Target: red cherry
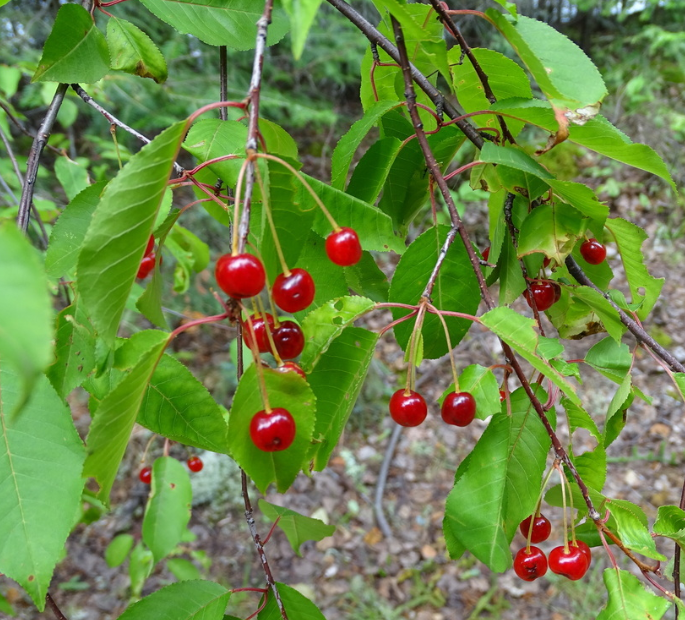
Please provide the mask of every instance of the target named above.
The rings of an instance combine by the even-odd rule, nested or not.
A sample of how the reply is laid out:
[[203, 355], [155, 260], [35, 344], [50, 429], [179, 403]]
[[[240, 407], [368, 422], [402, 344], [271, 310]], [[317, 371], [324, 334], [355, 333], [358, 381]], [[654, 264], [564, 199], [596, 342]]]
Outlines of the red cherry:
[[203, 468], [203, 462], [200, 457], [195, 456], [191, 456], [187, 461], [187, 465], [191, 472], [200, 472]]
[[326, 239], [326, 252], [330, 260], [334, 263], [340, 266], [350, 266], [356, 264], [361, 258], [362, 254], [362, 250], [357, 233], [352, 228], [344, 227], [339, 230], [332, 232]]
[[552, 286], [554, 291], [554, 303], [558, 302], [560, 300], [561, 296], [561, 288], [559, 284], [555, 281], [551, 281]]
[[423, 397], [415, 391], [403, 389], [399, 389], [392, 396], [389, 403], [389, 408], [391, 416], [396, 423], [402, 426], [409, 427], [414, 427], [420, 425], [425, 419], [427, 415], [427, 406]]
[[139, 480], [145, 484], [150, 484], [152, 479], [152, 468], [148, 466], [141, 468], [139, 474]]
[[289, 277], [284, 274], [279, 274], [276, 278], [272, 290], [274, 300], [277, 306], [286, 312], [295, 313], [308, 307], [313, 302], [315, 291], [315, 285], [311, 275], [305, 270], [300, 268], [296, 268], [291, 271]]
[[154, 252], [152, 254], [145, 256], [141, 261], [137, 275], [137, 279], [143, 279], [147, 277], [154, 268], [156, 260]]
[[[541, 514], [534, 519], [530, 542], [536, 544], [544, 541], [549, 538], [551, 531], [551, 523], [545, 516]], [[532, 516], [532, 515], [522, 521], [520, 525], [520, 531], [524, 537], [528, 538]]]
[[153, 235], [151, 235], [148, 241], [144, 255], [145, 257], [149, 256], [152, 252], [154, 248], [154, 246], [155, 240]]
[[272, 452], [286, 450], [292, 443], [296, 434], [296, 427], [295, 422], [291, 414], [285, 408], [274, 408], [269, 414], [264, 410], [260, 411], [253, 416], [250, 425], [250, 436], [252, 441], [257, 448], [266, 452]]
[[564, 546], [558, 546], [551, 550], [549, 557], [549, 566], [551, 571], [566, 577], [571, 580], [579, 580], [584, 576], [588, 568], [588, 561], [583, 551], [578, 546], [569, 546], [569, 551], [566, 553]]
[[215, 278], [220, 288], [231, 297], [235, 299], [240, 299], [258, 295], [264, 287], [266, 277], [262, 262], [256, 257], [249, 254], [241, 254], [234, 256], [226, 253], [218, 259], [215, 269]]
[[591, 238], [583, 243], [580, 247], [580, 252], [584, 260], [588, 263], [593, 265], [597, 265], [603, 262], [606, 258], [606, 247], [594, 238]]
[[305, 381], [307, 378], [306, 374], [303, 370], [297, 363], [290, 361], [285, 361], [283, 365], [276, 368], [276, 371], [285, 373], [290, 372], [294, 372], [301, 376]]
[[475, 416], [476, 410], [476, 402], [473, 396], [468, 392], [454, 392], [447, 395], [443, 402], [441, 409], [442, 419], [448, 424], [464, 427], [472, 422]]
[[[559, 285], [552, 281], [548, 280], [539, 280], [531, 283], [530, 288], [538, 310], [541, 312], [546, 310], [552, 306], [557, 299], [557, 289], [559, 289], [558, 293], [560, 296], [560, 289]], [[528, 290], [524, 290], [524, 296], [531, 307], [533, 306]]]
[[283, 359], [291, 359], [296, 357], [302, 352], [305, 343], [304, 336], [300, 327], [294, 321], [283, 321], [280, 325], [273, 333], [273, 338], [276, 349], [279, 355]]
[[488, 261], [490, 250], [491, 249], [489, 246], [483, 250], [482, 255], [483, 260]]
[[[252, 348], [252, 332], [254, 332], [256, 344], [259, 352], [264, 353], [271, 351], [267, 330], [273, 333], [274, 323], [274, 319], [272, 315], [265, 312], [263, 316], [255, 314], [250, 317], [250, 322], [246, 321], [243, 322], [243, 341], [248, 347]], [[264, 315], [266, 318], [266, 324], [265, 322]]]
[[503, 390], [499, 390], [500, 402], [503, 402], [506, 398], [506, 392]]
[[549, 257], [545, 257], [543, 261], [543, 268], [547, 268], [550, 264], [551, 263], [551, 259]]
[[584, 542], [580, 540], [570, 541], [570, 546], [576, 547], [580, 549], [580, 550], [587, 559], [588, 567], [589, 568], [592, 561], [592, 553], [590, 547]]
[[528, 552], [527, 547], [518, 551], [514, 559], [514, 569], [518, 577], [526, 581], [533, 581], [545, 574], [547, 570], [547, 559], [544, 553], [538, 547], [531, 546]]

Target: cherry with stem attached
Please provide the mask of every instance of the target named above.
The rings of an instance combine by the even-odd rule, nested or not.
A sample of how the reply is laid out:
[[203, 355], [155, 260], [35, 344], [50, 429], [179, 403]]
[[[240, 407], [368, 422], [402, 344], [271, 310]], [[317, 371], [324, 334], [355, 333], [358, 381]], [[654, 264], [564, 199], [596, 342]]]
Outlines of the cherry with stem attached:
[[533, 516], [533, 514], [522, 521], [519, 528], [522, 535], [528, 539], [530, 535], [530, 542], [534, 544], [541, 543], [548, 539], [551, 533], [551, 523], [544, 515], [540, 514]]
[[347, 227], [343, 227], [333, 231], [326, 239], [325, 246], [327, 255], [332, 262], [340, 266], [350, 266], [356, 264], [361, 258], [362, 254], [362, 250], [357, 233], [351, 228]]
[[[548, 309], [559, 300], [561, 292], [559, 284], [550, 280], [536, 280], [530, 284], [530, 292], [537, 308], [541, 312]], [[533, 307], [533, 302], [527, 288], [523, 293], [529, 306]]]
[[606, 258], [606, 247], [594, 238], [590, 238], [581, 244], [580, 249], [580, 254], [586, 262], [592, 265], [600, 265]]
[[305, 269], [298, 268], [277, 275], [272, 288], [272, 293], [274, 301], [278, 307], [286, 312], [293, 313], [303, 310], [311, 304], [314, 298], [315, 292], [315, 285], [311, 276]]
[[187, 465], [191, 472], [197, 473], [202, 470], [204, 466], [203, 462], [200, 457], [196, 456], [191, 456], [187, 461]]
[[266, 279], [264, 268], [259, 258], [250, 254], [239, 254], [235, 255], [225, 254], [218, 259], [215, 269], [215, 277], [218, 285], [224, 292], [234, 299], [241, 299], [258, 295], [264, 287]]
[[150, 484], [152, 479], [152, 468], [149, 466], [144, 466], [139, 472], [138, 476], [140, 481], [145, 484]]
[[398, 390], [392, 395], [389, 405], [389, 409], [392, 419], [398, 424], [405, 427], [414, 427], [420, 425], [425, 419], [427, 415], [427, 405], [425, 399], [418, 393], [412, 390], [402, 388]]
[[304, 348], [305, 341], [301, 328], [293, 321], [283, 321], [278, 328], [274, 330], [272, 335], [275, 347], [279, 355], [282, 359], [292, 359], [298, 356]]
[[533, 581], [541, 577], [547, 572], [548, 564], [547, 559], [543, 551], [534, 546], [527, 546], [517, 552], [513, 562], [514, 569], [518, 577], [526, 581]]
[[290, 412], [284, 408], [277, 407], [270, 411], [262, 410], [256, 413], [252, 418], [249, 429], [251, 440], [258, 449], [265, 452], [273, 452], [286, 450], [292, 444], [296, 434], [296, 424]]
[[273, 333], [274, 327], [274, 317], [268, 313], [254, 314], [243, 324], [243, 340], [246, 346], [252, 348], [253, 333], [257, 348], [260, 353], [266, 353], [271, 351], [270, 344], [267, 331]]

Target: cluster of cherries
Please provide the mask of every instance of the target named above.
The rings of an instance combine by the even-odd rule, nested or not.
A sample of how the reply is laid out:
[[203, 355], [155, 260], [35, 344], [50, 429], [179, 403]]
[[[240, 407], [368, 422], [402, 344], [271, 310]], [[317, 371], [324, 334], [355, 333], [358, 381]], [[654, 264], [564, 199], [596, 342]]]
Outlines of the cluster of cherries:
[[155, 237], [151, 235], [148, 241], [143, 259], [141, 261], [137, 274], [137, 279], [143, 279], [147, 277], [155, 267], [156, 261], [156, 256], [154, 251]]
[[548, 558], [542, 550], [530, 543], [542, 543], [549, 538], [551, 531], [551, 525], [548, 519], [543, 515], [538, 513], [525, 519], [520, 525], [520, 531], [529, 541], [528, 545], [518, 551], [514, 559], [514, 569], [518, 577], [526, 581], [533, 581], [545, 574], [548, 568], [553, 572], [574, 581], [582, 578], [590, 567], [592, 556], [589, 546], [584, 542], [574, 538], [569, 542], [552, 549]]
[[[290, 360], [300, 355], [304, 347], [305, 341], [300, 325], [290, 320], [280, 321], [270, 313], [265, 312], [254, 314], [243, 321], [243, 341], [254, 351], [275, 353], [280, 362], [277, 370], [281, 372], [295, 372], [307, 379], [300, 365]], [[215, 276], [218, 286], [235, 301], [259, 295], [266, 284], [265, 270], [259, 258], [250, 254], [223, 254], [216, 263]], [[254, 414], [250, 426], [250, 437], [256, 448], [266, 452], [286, 450], [292, 443], [296, 434], [296, 424], [291, 414], [287, 409], [279, 407], [272, 409], [268, 407]], [[277, 275], [270, 291], [277, 307], [286, 312], [293, 313], [303, 310], [312, 303], [315, 293], [315, 284], [310, 274], [304, 269], [296, 268]], [[340, 266], [352, 266], [361, 259], [362, 249], [356, 232], [352, 228], [343, 227], [333, 231], [326, 239], [325, 246], [329, 260]]]
[[[186, 463], [190, 471], [195, 473], [200, 472], [203, 468], [203, 462], [199, 456], [191, 456]], [[139, 480], [145, 484], [150, 484], [152, 479], [152, 467], [146, 466], [139, 471]]]
[[[392, 418], [397, 424], [407, 427], [414, 427], [420, 425], [427, 416], [427, 405], [425, 399], [417, 392], [404, 387], [396, 391], [392, 396], [389, 403], [389, 410]], [[476, 400], [469, 392], [452, 392], [445, 398], [441, 407], [441, 416], [445, 423], [460, 427], [465, 427], [473, 421], [476, 411]]]

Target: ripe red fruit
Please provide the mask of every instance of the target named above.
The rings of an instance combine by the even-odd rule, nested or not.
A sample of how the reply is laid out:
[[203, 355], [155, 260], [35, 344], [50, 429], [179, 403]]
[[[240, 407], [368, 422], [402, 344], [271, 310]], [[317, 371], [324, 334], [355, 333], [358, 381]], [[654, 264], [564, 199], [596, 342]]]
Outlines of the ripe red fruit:
[[150, 255], [153, 252], [155, 240], [153, 235], [151, 235], [148, 241], [144, 255], [146, 257]]
[[606, 247], [594, 238], [591, 238], [583, 243], [580, 248], [581, 255], [586, 262], [593, 265], [597, 265], [603, 262], [606, 258]]
[[[542, 514], [534, 519], [530, 542], [536, 544], [544, 541], [549, 538], [551, 531], [551, 522]], [[532, 516], [532, 515], [522, 521], [520, 525], [520, 531], [524, 537], [528, 538]]]
[[273, 333], [273, 338], [276, 349], [279, 355], [283, 359], [291, 359], [296, 357], [302, 352], [305, 343], [304, 336], [300, 327], [294, 321], [283, 321], [280, 325]]
[[[538, 310], [541, 312], [546, 310], [552, 306], [559, 298], [561, 292], [559, 286], [556, 282], [548, 280], [536, 280], [529, 285]], [[528, 290], [526, 290], [523, 295], [531, 308], [533, 305]]]
[[352, 228], [344, 227], [339, 230], [332, 232], [326, 239], [325, 245], [327, 255], [332, 262], [340, 266], [350, 266], [356, 264], [361, 258], [362, 254], [362, 250], [357, 233]]
[[148, 466], [141, 468], [139, 474], [139, 480], [145, 484], [150, 484], [152, 479], [152, 468]]
[[592, 561], [592, 553], [590, 547], [584, 542], [580, 540], [570, 541], [569, 545], [575, 547], [579, 548], [587, 560], [588, 570]]
[[296, 434], [296, 427], [295, 422], [290, 412], [283, 408], [274, 408], [269, 414], [264, 409], [255, 414], [252, 419], [250, 425], [250, 436], [252, 441], [257, 448], [266, 452], [272, 452], [286, 450], [292, 443]]
[[272, 291], [275, 303], [278, 307], [287, 312], [294, 313], [305, 309], [312, 303], [315, 293], [315, 285], [311, 275], [305, 270], [300, 268], [296, 268], [291, 271], [289, 277], [282, 273], [277, 276], [273, 285]]
[[252, 348], [252, 332], [254, 332], [256, 345], [260, 353], [265, 353], [271, 351], [267, 330], [267, 326], [269, 332], [273, 332], [274, 324], [274, 319], [272, 315], [268, 313], [264, 313], [264, 315], [253, 314], [250, 318], [250, 322], [246, 321], [243, 322], [243, 341], [248, 347]]
[[500, 402], [503, 402], [506, 398], [506, 392], [503, 390], [499, 390], [500, 400]]
[[389, 408], [391, 416], [396, 423], [402, 426], [409, 427], [413, 427], [417, 426], [423, 422], [427, 415], [427, 405], [423, 397], [415, 391], [403, 389], [399, 389], [392, 396], [389, 403]]
[[473, 396], [468, 392], [454, 392], [445, 396], [441, 409], [441, 416], [445, 423], [461, 427], [466, 426], [472, 422], [475, 416], [476, 410], [476, 402]]
[[215, 269], [215, 278], [220, 288], [231, 297], [235, 299], [240, 299], [258, 295], [264, 287], [266, 277], [262, 262], [256, 257], [249, 254], [241, 254], [234, 256], [226, 253], [218, 259]]
[[290, 372], [294, 372], [301, 376], [305, 381], [307, 378], [306, 374], [303, 370], [297, 363], [290, 361], [286, 361], [283, 365], [276, 368], [276, 371], [285, 373]]
[[566, 554], [564, 546], [558, 546], [551, 550], [549, 557], [549, 567], [552, 572], [566, 577], [571, 580], [579, 580], [584, 576], [588, 568], [588, 561], [584, 553], [579, 547], [573, 546], [569, 546], [569, 552]]
[[191, 472], [200, 472], [203, 468], [203, 462], [200, 458], [196, 456], [191, 456], [187, 461], [187, 465]]
[[546, 573], [548, 565], [546, 555], [538, 548], [532, 545], [528, 551], [526, 547], [518, 551], [514, 559], [514, 569], [518, 577], [526, 581], [533, 581], [542, 576]]
[[137, 275], [137, 279], [143, 279], [147, 277], [154, 268], [156, 260], [154, 252], [152, 254], [145, 256], [141, 261]]
[[490, 251], [490, 247], [489, 246], [483, 250], [482, 255], [483, 260], [488, 261]]

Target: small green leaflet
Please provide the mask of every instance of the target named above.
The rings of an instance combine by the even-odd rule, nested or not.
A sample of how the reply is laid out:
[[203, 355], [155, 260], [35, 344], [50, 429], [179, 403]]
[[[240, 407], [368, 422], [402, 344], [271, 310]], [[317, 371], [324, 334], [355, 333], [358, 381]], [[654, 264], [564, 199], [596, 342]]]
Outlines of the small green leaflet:
[[72, 201], [81, 191], [88, 187], [89, 183], [88, 170], [77, 162], [70, 159], [66, 156], [58, 157], [55, 163], [55, 173], [67, 196], [68, 200]]
[[37, 69], [31, 82], [44, 81], [67, 83], [95, 83], [107, 74], [110, 62], [107, 44], [104, 36], [97, 28], [89, 12], [79, 4], [65, 4], [60, 7], [51, 32], [47, 40]]
[[167, 78], [167, 66], [164, 58], [160, 51], [147, 34], [129, 21], [112, 16], [107, 23], [107, 39], [111, 60], [111, 68], [145, 78], [150, 78], [159, 83], [165, 82]]
[[129, 560], [129, 575], [131, 583], [131, 594], [133, 598], [140, 598], [145, 581], [151, 573], [154, 565], [152, 552], [141, 542], [135, 546], [130, 555]]
[[597, 617], [597, 620], [660, 620], [671, 605], [670, 601], [647, 590], [637, 577], [624, 570], [616, 568], [606, 568], [603, 575], [604, 582], [609, 594], [609, 599], [606, 606]]
[[143, 541], [153, 553], [154, 561], [158, 562], [169, 554], [182, 539], [191, 515], [192, 491], [188, 471], [182, 463], [173, 457], [163, 457], [155, 460], [152, 471], [152, 484], [143, 521], [142, 530]]
[[346, 190], [347, 193], [365, 202], [375, 204], [391, 171], [396, 158], [402, 150], [402, 141], [395, 137], [381, 138], [371, 145], [361, 158], [353, 172]]
[[201, 579], [201, 574], [198, 568], [191, 561], [181, 558], [171, 558], [166, 561], [166, 568], [176, 577], [177, 581], [185, 581]]
[[304, 48], [308, 32], [313, 23], [322, 0], [284, 0], [283, 3], [284, 8], [290, 19], [292, 47], [293, 56], [296, 60], [300, 59]]
[[272, 521], [278, 519], [278, 525], [285, 534], [293, 549], [297, 555], [301, 557], [300, 547], [304, 541], [319, 541], [333, 534], [336, 529], [334, 525], [327, 525], [320, 520], [304, 516], [290, 509], [272, 504], [260, 498], [259, 503], [259, 507], [266, 517]]
[[135, 541], [132, 535], [128, 534], [120, 534], [115, 536], [105, 550], [105, 560], [110, 568], [118, 567], [125, 561], [133, 547]]
[[619, 537], [625, 546], [641, 555], [657, 560], [666, 562], [667, 558], [657, 551], [654, 540], [649, 531], [647, 519], [644, 513], [640, 507], [625, 500], [610, 499], [606, 500], [606, 507], [616, 522]]
[[[291, 587], [281, 583], [276, 584], [284, 608], [289, 618], [296, 620], [325, 620], [323, 615], [313, 602], [298, 591]], [[274, 596], [269, 596], [265, 607], [258, 615], [258, 620], [280, 620], [282, 617], [278, 605]]]
[[657, 519], [653, 527], [654, 533], [671, 538], [682, 548], [685, 546], [685, 511], [676, 506], [668, 505], [668, 506], [659, 506]]

